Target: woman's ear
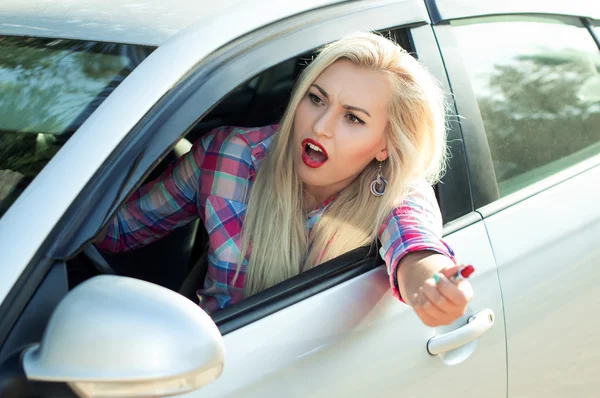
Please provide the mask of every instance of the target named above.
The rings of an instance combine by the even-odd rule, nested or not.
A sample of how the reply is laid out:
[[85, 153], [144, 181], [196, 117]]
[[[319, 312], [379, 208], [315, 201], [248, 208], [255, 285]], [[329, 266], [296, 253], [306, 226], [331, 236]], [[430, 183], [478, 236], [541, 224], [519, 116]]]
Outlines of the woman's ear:
[[388, 152], [386, 148], [385, 148], [379, 152], [376, 156], [376, 160], [380, 162], [385, 161], [388, 157]]

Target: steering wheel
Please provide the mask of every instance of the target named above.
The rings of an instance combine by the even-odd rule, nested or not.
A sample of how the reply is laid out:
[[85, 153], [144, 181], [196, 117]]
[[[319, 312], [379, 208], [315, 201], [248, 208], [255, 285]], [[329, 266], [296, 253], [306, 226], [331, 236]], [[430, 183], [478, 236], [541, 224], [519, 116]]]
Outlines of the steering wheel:
[[86, 256], [92, 263], [97, 270], [102, 274], [114, 275], [118, 274], [115, 271], [108, 263], [97, 249], [93, 244], [89, 244], [83, 251]]

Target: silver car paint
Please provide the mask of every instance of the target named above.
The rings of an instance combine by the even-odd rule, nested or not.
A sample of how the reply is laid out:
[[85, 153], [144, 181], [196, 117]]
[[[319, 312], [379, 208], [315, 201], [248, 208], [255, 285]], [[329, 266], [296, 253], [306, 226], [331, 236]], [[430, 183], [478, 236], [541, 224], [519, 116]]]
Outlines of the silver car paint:
[[[447, 242], [459, 253], [459, 262], [478, 264], [472, 281], [476, 294], [465, 316], [450, 326], [433, 329], [423, 325], [411, 308], [398, 302], [391, 294], [388, 275], [382, 267], [330, 289], [224, 336], [227, 351], [223, 375], [213, 383], [184, 397], [219, 397], [384, 397], [388, 396], [461, 398], [468, 397], [506, 398], [506, 356], [503, 311], [496, 267], [483, 222], [479, 222], [446, 237]], [[428, 338], [463, 326], [468, 316], [485, 308], [491, 308], [496, 316], [496, 324], [476, 342], [440, 356], [430, 356], [425, 348]]]
[[[260, 23], [262, 16], [254, 12], [269, 8], [274, 1], [263, 2], [235, 0], [207, 1], [175, 0], [50, 0], [3, 0], [0, 6], [0, 34], [74, 39], [122, 43], [142, 44], [158, 46], [163, 44], [176, 33], [193, 24], [203, 20], [207, 21], [237, 9], [245, 9], [252, 12], [248, 15]], [[294, 8], [294, 4], [289, 4], [290, 9]]]
[[[113, 275], [102, 275], [87, 280], [69, 293], [57, 306], [47, 327], [41, 342], [26, 349], [23, 354], [23, 368], [29, 380], [64, 381], [87, 384], [99, 380], [107, 381], [130, 380], [134, 379], [139, 382], [130, 384], [127, 390], [133, 392], [148, 379], [158, 379], [168, 383], [192, 372], [194, 376], [182, 383], [205, 384], [217, 378], [222, 370], [225, 357], [225, 349], [223, 339], [212, 319], [193, 302], [173, 291], [149, 282]], [[148, 349], [149, 345], [161, 349]], [[205, 372], [209, 379], [202, 377]]]
[[587, 161], [597, 166], [492, 215], [485, 220], [498, 265], [504, 301], [507, 333], [509, 398], [542, 397], [550, 398], [599, 396], [600, 384], [596, 371], [600, 353], [594, 342], [600, 329], [600, 320], [593, 315], [597, 313], [600, 302], [600, 194], [600, 155]]

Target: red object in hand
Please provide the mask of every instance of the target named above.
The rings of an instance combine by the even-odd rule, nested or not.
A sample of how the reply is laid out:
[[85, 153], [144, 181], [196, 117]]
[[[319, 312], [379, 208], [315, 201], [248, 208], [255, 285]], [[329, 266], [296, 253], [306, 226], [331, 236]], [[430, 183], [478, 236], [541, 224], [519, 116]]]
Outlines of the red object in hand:
[[472, 265], [469, 265], [462, 267], [450, 278], [455, 281], [459, 281], [465, 279], [467, 279], [475, 270], [475, 269]]

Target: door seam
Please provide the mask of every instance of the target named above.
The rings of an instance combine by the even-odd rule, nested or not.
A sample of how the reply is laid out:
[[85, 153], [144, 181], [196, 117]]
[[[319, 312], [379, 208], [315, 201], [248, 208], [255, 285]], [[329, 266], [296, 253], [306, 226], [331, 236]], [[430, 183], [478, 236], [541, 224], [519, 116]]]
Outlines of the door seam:
[[494, 260], [496, 268], [497, 279], [499, 287], [504, 323], [505, 352], [506, 374], [506, 397], [508, 398], [509, 378], [509, 374], [508, 369], [509, 365], [508, 346], [508, 340], [507, 325], [505, 305], [503, 294], [502, 284], [499, 273], [499, 267], [498, 263], [492, 242], [486, 222], [486, 219], [480, 211], [476, 210], [476, 211], [480, 216], [483, 222], [485, 232], [488, 238], [489, 245], [492, 252], [492, 256]]

